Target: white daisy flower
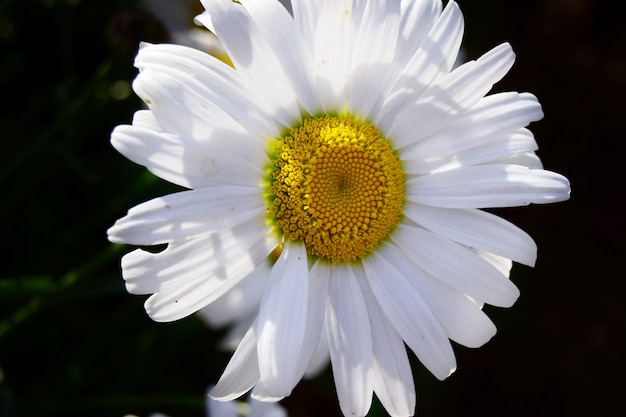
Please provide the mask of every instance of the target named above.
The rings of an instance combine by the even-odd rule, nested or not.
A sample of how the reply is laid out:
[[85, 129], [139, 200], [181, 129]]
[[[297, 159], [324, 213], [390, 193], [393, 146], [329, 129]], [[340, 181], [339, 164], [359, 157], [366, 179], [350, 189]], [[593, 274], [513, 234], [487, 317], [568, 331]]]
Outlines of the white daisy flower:
[[[287, 417], [287, 412], [283, 407], [276, 403], [263, 402], [250, 398], [246, 401], [217, 401], [206, 395], [206, 417], [213, 417]], [[161, 413], [153, 413], [148, 417], [170, 417]], [[124, 417], [138, 417], [134, 415], [127, 415]]]
[[140, 0], [141, 6], [152, 14], [163, 26], [169, 36], [169, 39], [172, 43], [191, 47], [202, 50], [208, 53], [222, 57], [226, 55], [216, 36], [204, 27], [194, 23], [194, 17], [203, 11], [202, 5], [199, 0]]
[[513, 261], [533, 266], [537, 247], [528, 235], [507, 221], [480, 209], [562, 201], [569, 197], [569, 183], [563, 176], [542, 169], [533, 135], [525, 126], [544, 115], [533, 94], [510, 92], [486, 95], [512, 66], [515, 57], [508, 43], [496, 47], [481, 57], [452, 70], [461, 41], [464, 20], [456, 3], [431, 0], [294, 0], [292, 15], [276, 0], [202, 0], [206, 11], [196, 19], [217, 35], [235, 68], [197, 50], [173, 45], [143, 45], [135, 61], [140, 72], [132, 87], [151, 109], [137, 112], [131, 126], [117, 126], [111, 142], [122, 154], [166, 180], [190, 189], [143, 203], [133, 208], [108, 231], [111, 242], [145, 245], [168, 244], [159, 254], [137, 249], [122, 258], [122, 271], [129, 293], [152, 294], [145, 303], [146, 312], [156, 321], [179, 320], [220, 299], [245, 279], [263, 280], [260, 308], [211, 395], [220, 400], [233, 400], [251, 389], [253, 398], [271, 402], [287, 396], [302, 377], [328, 351], [343, 414], [363, 417], [369, 409], [374, 391], [391, 416], [414, 415], [415, 392], [405, 344], [437, 378], [444, 379], [457, 368], [450, 340], [469, 347], [481, 346], [495, 334], [496, 329], [481, 309], [484, 303], [508, 308], [520, 294], [508, 277]]

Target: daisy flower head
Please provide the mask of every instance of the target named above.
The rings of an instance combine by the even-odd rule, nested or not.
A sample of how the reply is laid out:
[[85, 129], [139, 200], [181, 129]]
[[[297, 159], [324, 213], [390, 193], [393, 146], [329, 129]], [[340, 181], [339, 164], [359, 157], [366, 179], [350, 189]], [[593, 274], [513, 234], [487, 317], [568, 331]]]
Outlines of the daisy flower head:
[[172, 45], [143, 45], [135, 60], [139, 73], [132, 87], [150, 108], [137, 112], [131, 125], [118, 126], [111, 135], [115, 149], [158, 176], [188, 189], [132, 207], [108, 232], [110, 241], [138, 245], [168, 245], [158, 254], [138, 249], [122, 257], [122, 272], [130, 294], [152, 294], [145, 303], [146, 312], [156, 321], [178, 320], [220, 300], [244, 280], [263, 281], [254, 317], [211, 395], [220, 400], [232, 400], [252, 389], [253, 398], [272, 402], [289, 395], [299, 380], [329, 354], [341, 411], [348, 416], [365, 416], [375, 393], [391, 416], [414, 415], [415, 391], [405, 344], [434, 376], [443, 380], [457, 368], [450, 340], [469, 347], [480, 347], [497, 332], [482, 310], [483, 303], [507, 308], [515, 302], [520, 292], [508, 278], [513, 261], [532, 266], [537, 253], [533, 240], [516, 226], [481, 209], [563, 201], [569, 197], [569, 183], [564, 176], [545, 170], [535, 153], [538, 144], [526, 126], [544, 116], [533, 94], [512, 92], [487, 94], [509, 70], [515, 58], [510, 46], [505, 43], [452, 70], [461, 42], [464, 20], [456, 3], [430, 0], [293, 0], [291, 13], [276, 0], [202, 0], [205, 11], [195, 19], [217, 35], [233, 64], [233, 68], [198, 50]]

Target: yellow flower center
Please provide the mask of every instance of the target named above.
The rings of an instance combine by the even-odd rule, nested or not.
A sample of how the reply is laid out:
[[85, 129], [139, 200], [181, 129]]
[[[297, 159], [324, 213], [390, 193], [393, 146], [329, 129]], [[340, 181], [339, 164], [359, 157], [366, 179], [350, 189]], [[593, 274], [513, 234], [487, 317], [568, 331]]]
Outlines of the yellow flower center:
[[334, 262], [352, 262], [374, 250], [400, 220], [404, 198], [404, 174], [397, 156], [391, 148], [389, 143], [372, 124], [366, 121], [360, 121], [350, 115], [336, 116], [324, 115], [305, 119], [302, 125], [295, 127], [282, 137], [275, 140], [272, 147], [272, 163], [267, 198], [271, 220], [287, 239], [303, 241], [310, 255], [326, 258]]

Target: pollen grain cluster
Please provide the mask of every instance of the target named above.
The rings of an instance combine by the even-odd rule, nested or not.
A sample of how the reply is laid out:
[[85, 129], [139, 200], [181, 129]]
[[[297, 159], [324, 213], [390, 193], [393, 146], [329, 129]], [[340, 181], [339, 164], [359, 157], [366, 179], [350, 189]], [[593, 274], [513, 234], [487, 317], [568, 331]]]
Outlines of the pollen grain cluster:
[[390, 232], [400, 219], [404, 198], [404, 175], [397, 156], [388, 142], [371, 123], [361, 121], [349, 115], [339, 116], [324, 115], [305, 119], [302, 125], [294, 128], [282, 137], [275, 140], [270, 151], [272, 162], [267, 196], [270, 218], [286, 239], [303, 241], [309, 254], [336, 262], [352, 262], [375, 249], [381, 240]]

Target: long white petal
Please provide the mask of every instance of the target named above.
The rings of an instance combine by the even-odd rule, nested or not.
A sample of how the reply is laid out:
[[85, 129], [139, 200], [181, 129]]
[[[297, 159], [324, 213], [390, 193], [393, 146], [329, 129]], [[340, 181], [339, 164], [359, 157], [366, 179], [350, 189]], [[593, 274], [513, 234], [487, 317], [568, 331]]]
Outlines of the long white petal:
[[153, 199], [135, 206], [128, 211], [127, 215], [117, 221], [108, 231], [109, 240], [115, 243], [126, 243], [140, 245], [152, 245], [170, 242], [177, 239], [183, 239], [211, 232], [218, 232], [239, 225], [254, 217], [262, 217], [266, 209], [258, 189], [253, 187], [233, 186], [217, 186], [205, 189], [184, 191]]
[[380, 249], [381, 255], [394, 266], [421, 295], [450, 339], [467, 347], [477, 347], [481, 346], [492, 338], [496, 332], [495, 326], [481, 310], [481, 306], [467, 296], [425, 273], [419, 266], [412, 262], [395, 245], [389, 244]]
[[[300, 118], [299, 109], [296, 98], [296, 94], [283, 69], [274, 52], [263, 36], [262, 31], [242, 5], [234, 2], [217, 0], [201, 0], [207, 11], [216, 34], [241, 77], [250, 93], [254, 95], [257, 102], [273, 119], [278, 121], [285, 126], [290, 126]], [[288, 13], [279, 15], [273, 13], [274, 25], [281, 25], [291, 18]]]
[[316, 82], [318, 95], [322, 109], [326, 112], [338, 112], [343, 111], [346, 105], [347, 85], [346, 81], [350, 76], [352, 52], [355, 35], [354, 19], [352, 13], [352, 0], [335, 0], [333, 1], [324, 1], [320, 15], [314, 45], [314, 61], [316, 72]]
[[533, 94], [509, 92], [490, 95], [481, 100], [469, 111], [459, 118], [451, 121], [438, 131], [418, 142], [413, 146], [403, 151], [403, 157], [410, 159], [427, 159], [451, 155], [491, 142], [502, 140], [503, 136], [516, 131], [534, 121], [540, 120], [543, 116], [542, 108]]
[[391, 64], [395, 54], [400, 20], [400, 0], [371, 0], [366, 2], [362, 19], [360, 23], [354, 46], [351, 75], [348, 81], [348, 96], [350, 112], [364, 119], [368, 117], [371, 109], [381, 93], [391, 69]]
[[224, 265], [233, 262], [239, 262], [240, 258], [247, 259], [247, 253], [254, 253], [269, 253], [278, 245], [278, 239], [273, 232], [269, 232], [263, 219], [254, 219], [234, 228], [221, 232], [183, 240], [170, 243], [164, 251], [154, 253], [140, 248], [122, 257], [122, 271], [128, 291], [133, 294], [147, 294], [170, 289], [182, 283], [190, 282], [207, 276], [211, 276], [222, 269]]
[[145, 303], [146, 312], [154, 321], [174, 321], [196, 312], [224, 294], [238, 284], [241, 280], [255, 269], [268, 255], [272, 249], [266, 245], [265, 237], [258, 242], [254, 243], [246, 252], [239, 252], [238, 256], [227, 259], [222, 259], [221, 267], [211, 271], [205, 275], [200, 275], [196, 278], [180, 282], [175, 286], [161, 290], [150, 297]]
[[223, 373], [215, 387], [210, 391], [209, 395], [214, 399], [222, 401], [228, 401], [236, 399], [251, 389], [254, 384], [259, 380], [259, 372], [256, 346], [257, 342], [256, 333], [256, 322], [250, 328], [237, 348]]
[[405, 0], [401, 2], [401, 17], [398, 46], [394, 60], [398, 66], [403, 67], [409, 60], [417, 50], [422, 42], [427, 38], [429, 32], [442, 12], [442, 4], [440, 0]]
[[[328, 289], [331, 272], [332, 267], [325, 262], [317, 260], [310, 269], [309, 274], [309, 284], [307, 308], [307, 319], [304, 340], [299, 360], [298, 368], [298, 372], [299, 377], [306, 374], [312, 375], [328, 363], [328, 344], [325, 333], [322, 336], [326, 308], [326, 304], [328, 297]], [[326, 347], [319, 347], [320, 343], [324, 343]]]
[[440, 236], [470, 247], [492, 252], [529, 266], [534, 266], [537, 248], [532, 238], [525, 232], [511, 223], [495, 215], [476, 209], [455, 209], [435, 208], [428, 206], [414, 204], [409, 202], [405, 206], [405, 215], [415, 222]]
[[432, 312], [419, 292], [408, 282], [406, 277], [399, 273], [377, 250], [363, 260], [363, 264], [369, 284], [382, 310], [397, 332], [429, 371], [440, 380], [447, 378], [456, 368], [456, 362], [453, 351], [447, 336], [436, 317]]
[[307, 308], [309, 279], [306, 248], [301, 242], [287, 241], [280, 256], [272, 269], [261, 303], [258, 319], [258, 354], [259, 358], [260, 380], [265, 387], [269, 395], [276, 397], [283, 397], [289, 395], [301, 376], [297, 371], [298, 360], [302, 351], [307, 318]]
[[370, 325], [361, 290], [356, 280], [354, 273], [349, 265], [339, 264], [333, 266], [333, 274], [330, 278], [329, 295], [326, 313], [326, 324], [330, 349], [330, 355], [333, 373], [341, 411], [347, 416], [365, 416], [371, 406], [373, 386], [372, 372], [373, 358], [373, 351]]
[[230, 323], [238, 322], [258, 313], [259, 308], [263, 292], [271, 271], [272, 262], [268, 259], [263, 262], [251, 273], [242, 280], [238, 285], [223, 296], [199, 311], [200, 316], [212, 327], [222, 327]]
[[403, 341], [381, 310], [363, 273], [357, 273], [357, 279], [361, 287], [372, 329], [372, 333], [374, 360], [374, 391], [389, 414], [398, 417], [414, 415], [416, 403], [416, 396], [412, 373], [405, 346]]
[[406, 186], [406, 198], [410, 201], [431, 206], [451, 208], [488, 208], [518, 206], [524, 206], [532, 203], [539, 204], [553, 203], [568, 200], [570, 191], [569, 181], [561, 175], [550, 171], [529, 169], [525, 167], [516, 165], [486, 165], [460, 168], [456, 170], [421, 176], [407, 181]]
[[434, 277], [471, 296], [496, 306], [509, 307], [519, 298], [519, 291], [513, 283], [504, 277], [494, 268], [471, 251], [432, 232], [405, 224], [399, 224], [390, 237], [402, 250], [408, 258]]
[[[452, 66], [461, 43], [464, 24], [462, 13], [456, 4], [451, 1], [423, 39], [415, 39], [413, 44], [404, 46], [404, 51], [411, 51], [412, 57], [389, 81], [382, 96], [384, 100], [375, 107], [373, 121], [387, 134], [405, 108], [415, 101], [431, 84], [448, 74]], [[440, 5], [427, 4], [424, 2], [425, 12], [423, 16], [421, 10], [411, 19], [428, 18], [439, 11]], [[401, 47], [399, 44], [398, 53], [402, 55]], [[420, 20], [426, 27], [430, 24]], [[416, 36], [412, 34], [406, 36]], [[412, 113], [416, 115], [420, 113]]]
[[[277, 130], [277, 124], [257, 103], [246, 89], [240, 73], [213, 56], [191, 48], [187, 48], [176, 45], [163, 44], [145, 45], [140, 49], [134, 64], [142, 71], [146, 69], [154, 70], [165, 76], [184, 81], [187, 88], [198, 93], [207, 100], [203, 102], [204, 110], [202, 117], [211, 126], [221, 126], [231, 118], [248, 130], [267, 134], [271, 134]], [[158, 89], [150, 94], [159, 95]], [[167, 111], [162, 116], [168, 117]], [[182, 110], [187, 111], [187, 105]], [[177, 120], [173, 119], [172, 124]]]
[[387, 131], [387, 135], [393, 139], [395, 146], [400, 148], [416, 143], [449, 123], [457, 117], [461, 116], [479, 102], [492, 87], [494, 83], [500, 80], [512, 66], [515, 56], [509, 44], [504, 43], [494, 48], [475, 61], [467, 62], [433, 84], [414, 102], [405, 106], [398, 116], [393, 126]]
[[314, 50], [314, 44], [319, 18], [324, 0], [308, 0], [306, 1], [296, 1], [292, 3], [294, 18], [306, 41], [309, 46], [310, 50]]
[[305, 110], [314, 115], [319, 109], [314, 89], [313, 66], [313, 47], [307, 41], [286, 9], [275, 0], [242, 0], [240, 1], [257, 24], [260, 32], [264, 37], [277, 59], [284, 69], [286, 75], [294, 90], [298, 100]]

